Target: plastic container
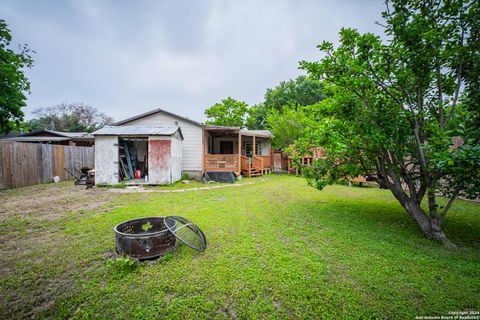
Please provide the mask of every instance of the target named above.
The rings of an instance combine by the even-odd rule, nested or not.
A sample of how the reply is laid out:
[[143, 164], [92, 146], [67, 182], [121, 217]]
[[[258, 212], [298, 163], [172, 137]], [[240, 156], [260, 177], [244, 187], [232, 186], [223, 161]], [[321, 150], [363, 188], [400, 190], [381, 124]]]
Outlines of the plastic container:
[[135, 179], [141, 179], [141, 170], [136, 170], [135, 169], [134, 174]]

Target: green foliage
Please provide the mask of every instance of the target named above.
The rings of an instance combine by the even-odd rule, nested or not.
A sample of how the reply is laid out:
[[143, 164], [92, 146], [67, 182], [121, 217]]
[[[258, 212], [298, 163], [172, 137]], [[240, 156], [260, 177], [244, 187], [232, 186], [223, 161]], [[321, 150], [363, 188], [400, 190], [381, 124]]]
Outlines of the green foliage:
[[38, 130], [47, 129], [68, 132], [92, 132], [106, 125], [113, 123], [113, 119], [95, 108], [80, 102], [76, 103], [68, 103], [64, 102], [57, 105], [49, 107], [36, 109], [32, 112], [39, 117], [28, 121], [24, 124], [31, 130]]
[[315, 104], [321, 101], [325, 98], [324, 87], [323, 83], [315, 79], [308, 78], [305, 76], [300, 76], [295, 79], [281, 82], [278, 86], [272, 89], [267, 89], [264, 101], [264, 105], [267, 110], [280, 110], [286, 106], [307, 106]]
[[246, 120], [246, 127], [249, 129], [253, 130], [264, 129], [264, 123], [266, 115], [266, 109], [263, 103], [251, 106], [248, 110], [248, 114]]
[[296, 142], [297, 139], [303, 136], [305, 127], [309, 124], [308, 117], [308, 109], [299, 107], [298, 109], [285, 107], [280, 111], [275, 109], [269, 112], [265, 121], [266, 125], [273, 134], [272, 146], [276, 148], [284, 148]]
[[116, 274], [120, 275], [124, 275], [129, 273], [135, 270], [138, 266], [138, 264], [136, 260], [130, 257], [124, 256], [126, 257], [118, 257], [114, 259], [111, 259], [107, 261], [107, 267], [112, 269]]
[[267, 89], [263, 103], [253, 106], [249, 111], [249, 116], [247, 120], [248, 128], [253, 129], [263, 129], [265, 127], [265, 121], [268, 113], [277, 111], [281, 113], [284, 107], [296, 109], [299, 107], [312, 105], [322, 101], [325, 97], [324, 87], [323, 83], [317, 80], [308, 78], [305, 76], [300, 76], [295, 79], [284, 81], [274, 88]]
[[220, 102], [210, 107], [205, 110], [205, 114], [208, 119], [205, 123], [209, 125], [230, 126], [241, 127], [245, 127], [245, 120], [248, 109], [247, 103], [240, 101], [238, 101], [230, 97], [226, 98], [228, 99], [224, 99]]
[[23, 119], [24, 114], [21, 108], [26, 106], [26, 100], [25, 93], [29, 92], [30, 88], [30, 84], [25, 74], [25, 69], [33, 66], [33, 61], [30, 55], [32, 51], [25, 45], [21, 46], [19, 53], [10, 48], [12, 39], [11, 35], [5, 20], [0, 19], [0, 133], [7, 133], [18, 127]]
[[[328, 154], [327, 159], [319, 159], [312, 168], [306, 170], [310, 182], [320, 188], [342, 177], [361, 174], [372, 177], [384, 188], [388, 188], [416, 220], [424, 232], [432, 225], [440, 225], [451, 203], [439, 211], [436, 202], [436, 191], [440, 190], [451, 197], [451, 202], [460, 194], [471, 197], [480, 196], [480, 160], [478, 116], [477, 78], [472, 75], [478, 73], [478, 56], [480, 3], [476, 1], [453, 1], [445, 2], [438, 0], [428, 2], [403, 0], [388, 2], [385, 13], [387, 42], [383, 42], [380, 37], [369, 33], [361, 34], [355, 29], [343, 28], [340, 33], [340, 45], [336, 47], [327, 41], [317, 47], [326, 55], [320, 62], [301, 62], [301, 68], [307, 70], [310, 76], [329, 84], [335, 96], [318, 105], [316, 113], [323, 116], [312, 122], [303, 144], [304, 150], [315, 144], [326, 147]], [[428, 213], [424, 212], [419, 205], [426, 194], [429, 200]], [[464, 143], [458, 148], [452, 147], [454, 136], [460, 136]]]
[[[451, 209], [452, 218], [445, 222], [445, 227], [452, 240], [462, 245], [458, 251], [451, 251], [423, 238], [390, 192], [376, 188], [352, 188], [336, 185], [326, 187], [321, 193], [307, 186], [304, 179], [283, 175], [268, 175], [266, 181], [240, 187], [175, 193], [156, 193], [108, 194], [108, 202], [101, 208], [92, 208], [91, 198], [77, 197], [77, 207], [89, 207], [81, 214], [74, 212], [63, 216], [61, 203], [51, 206], [52, 193], [58, 199], [69, 200], [75, 187], [69, 183], [50, 184], [0, 192], [1, 239], [15, 239], [2, 243], [3, 256], [0, 262], [3, 271], [0, 283], [0, 314], [13, 319], [37, 318], [70, 319], [209, 319], [235, 317], [239, 319], [411, 319], [419, 315], [441, 316], [453, 310], [475, 310], [479, 304], [478, 283], [480, 276], [480, 214], [478, 204], [465, 201], [457, 201]], [[210, 246], [204, 253], [198, 253], [182, 244], [173, 252], [158, 260], [139, 263], [135, 270], [119, 274], [106, 263], [114, 247], [113, 226], [126, 220], [148, 216], [167, 216], [177, 212], [196, 223], [205, 233]], [[37, 207], [30, 211], [12, 209], [28, 205], [23, 199], [36, 195]], [[36, 208], [41, 204], [50, 215], [55, 209], [55, 219]], [[445, 199], [440, 199], [439, 205], [445, 205]]]
[[148, 232], [148, 230], [150, 230], [153, 225], [149, 222], [146, 223], [142, 225], [142, 229], [144, 232]]

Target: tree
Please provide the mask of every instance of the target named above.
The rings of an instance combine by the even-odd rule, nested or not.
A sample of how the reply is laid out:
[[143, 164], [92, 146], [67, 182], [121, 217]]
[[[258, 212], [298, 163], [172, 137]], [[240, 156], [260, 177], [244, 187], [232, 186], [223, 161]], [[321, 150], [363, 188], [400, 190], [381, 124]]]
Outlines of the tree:
[[251, 129], [263, 129], [265, 126], [265, 119], [270, 111], [274, 110], [281, 111], [285, 107], [296, 109], [298, 107], [313, 105], [323, 100], [325, 96], [323, 85], [320, 81], [308, 78], [305, 76], [299, 76], [297, 78], [281, 82], [279, 85], [272, 89], [267, 89], [264, 99], [264, 102], [253, 107], [249, 111], [249, 116], [247, 120], [248, 126]]
[[53, 130], [69, 132], [92, 132], [104, 126], [112, 123], [113, 119], [105, 114], [100, 112], [95, 108], [80, 102], [78, 103], [69, 103], [63, 102], [63, 103], [50, 107], [36, 109], [33, 113], [39, 117], [26, 122], [30, 130], [50, 129]]
[[19, 125], [23, 118], [24, 114], [21, 108], [26, 106], [26, 100], [25, 93], [29, 92], [30, 88], [30, 84], [23, 69], [32, 67], [33, 61], [30, 55], [31, 51], [27, 45], [19, 46], [20, 51], [16, 52], [10, 48], [12, 39], [11, 35], [5, 20], [0, 19], [0, 133], [7, 133]]
[[[479, 95], [480, 1], [452, 1], [432, 0], [428, 1], [397, 0], [386, 3], [384, 30], [389, 41], [383, 42], [378, 36], [368, 33], [363, 35], [353, 29], [341, 29], [340, 44], [335, 48], [332, 43], [325, 42], [318, 48], [325, 53], [325, 58], [316, 62], [301, 62], [300, 66], [313, 78], [329, 84], [334, 96], [319, 104], [316, 110], [316, 121], [312, 123], [302, 143], [303, 150], [313, 145], [324, 146], [328, 152], [326, 158], [317, 160], [311, 168], [305, 170], [309, 182], [319, 188], [347, 176], [366, 175], [391, 192], [428, 238], [439, 240], [453, 247], [443, 231], [442, 224], [454, 200], [460, 195], [471, 198], [480, 196], [480, 160]], [[438, 193], [449, 197], [444, 207], [438, 203]], [[463, 141], [461, 146], [453, 146], [453, 136], [460, 136]], [[420, 205], [425, 196], [427, 200], [426, 210]]]
[[229, 97], [210, 107], [205, 110], [205, 114], [208, 119], [205, 124], [213, 125], [226, 126], [245, 127], [245, 119], [248, 109], [247, 103], [240, 101], [238, 101], [230, 97]]
[[308, 116], [308, 107], [290, 108], [284, 107], [281, 112], [275, 109], [268, 113], [266, 117], [265, 124], [273, 134], [272, 144], [274, 148], [285, 148], [295, 143], [298, 139], [304, 135], [305, 126], [309, 125]]

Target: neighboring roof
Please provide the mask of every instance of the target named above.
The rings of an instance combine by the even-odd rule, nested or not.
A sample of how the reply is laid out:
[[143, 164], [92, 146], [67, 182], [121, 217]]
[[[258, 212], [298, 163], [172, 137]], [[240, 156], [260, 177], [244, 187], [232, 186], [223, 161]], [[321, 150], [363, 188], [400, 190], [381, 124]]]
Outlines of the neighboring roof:
[[171, 116], [191, 123], [199, 126], [203, 126], [203, 124], [185, 117], [180, 116], [176, 114], [169, 112], [160, 108], [158, 108], [148, 112], [119, 121], [113, 124], [116, 126], [120, 125], [139, 119], [158, 113], [164, 113]]
[[92, 133], [95, 136], [99, 135], [124, 136], [170, 136], [174, 134], [178, 131], [183, 140], [183, 135], [181, 131], [180, 127], [157, 127], [135, 126], [106, 126]]
[[47, 133], [58, 136], [63, 137], [74, 138], [83, 137], [88, 135], [88, 132], [65, 132], [50, 130], [42, 129], [44, 130], [38, 130], [26, 133], [21, 135], [22, 137], [33, 136], [37, 135], [41, 133]]
[[5, 139], [17, 137], [23, 134], [21, 133], [23, 132], [10, 132], [6, 134], [0, 134], [0, 140]]
[[55, 142], [62, 141], [68, 141], [72, 139], [67, 137], [62, 137], [42, 136], [18, 136], [20, 137], [15, 137], [11, 138], [3, 139], [5, 141], [9, 141], [28, 142], [34, 142], [53, 141], [57, 141]]

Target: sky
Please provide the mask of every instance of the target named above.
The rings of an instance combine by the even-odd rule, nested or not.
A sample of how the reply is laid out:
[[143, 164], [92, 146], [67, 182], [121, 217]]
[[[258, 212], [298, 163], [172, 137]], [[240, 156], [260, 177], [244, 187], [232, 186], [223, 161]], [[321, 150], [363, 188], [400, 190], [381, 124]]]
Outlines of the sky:
[[381, 27], [374, 23], [381, 20], [384, 1], [364, 0], [281, 0], [233, 1], [225, 0], [159, 1], [43, 0], [0, 0], [0, 18], [5, 19], [12, 33], [14, 45], [26, 43], [33, 51], [34, 66], [26, 72], [31, 84], [31, 92], [24, 110], [27, 119], [33, 118], [32, 112], [35, 108], [52, 106], [62, 102], [84, 102], [119, 120], [157, 108], [161, 108], [198, 121], [205, 121], [204, 109], [228, 97], [244, 101], [251, 105], [262, 101], [266, 90], [306, 72], [297, 69], [300, 60], [314, 61], [322, 57], [316, 46], [325, 40], [336, 42], [341, 27], [353, 27], [362, 32], [382, 33]]

